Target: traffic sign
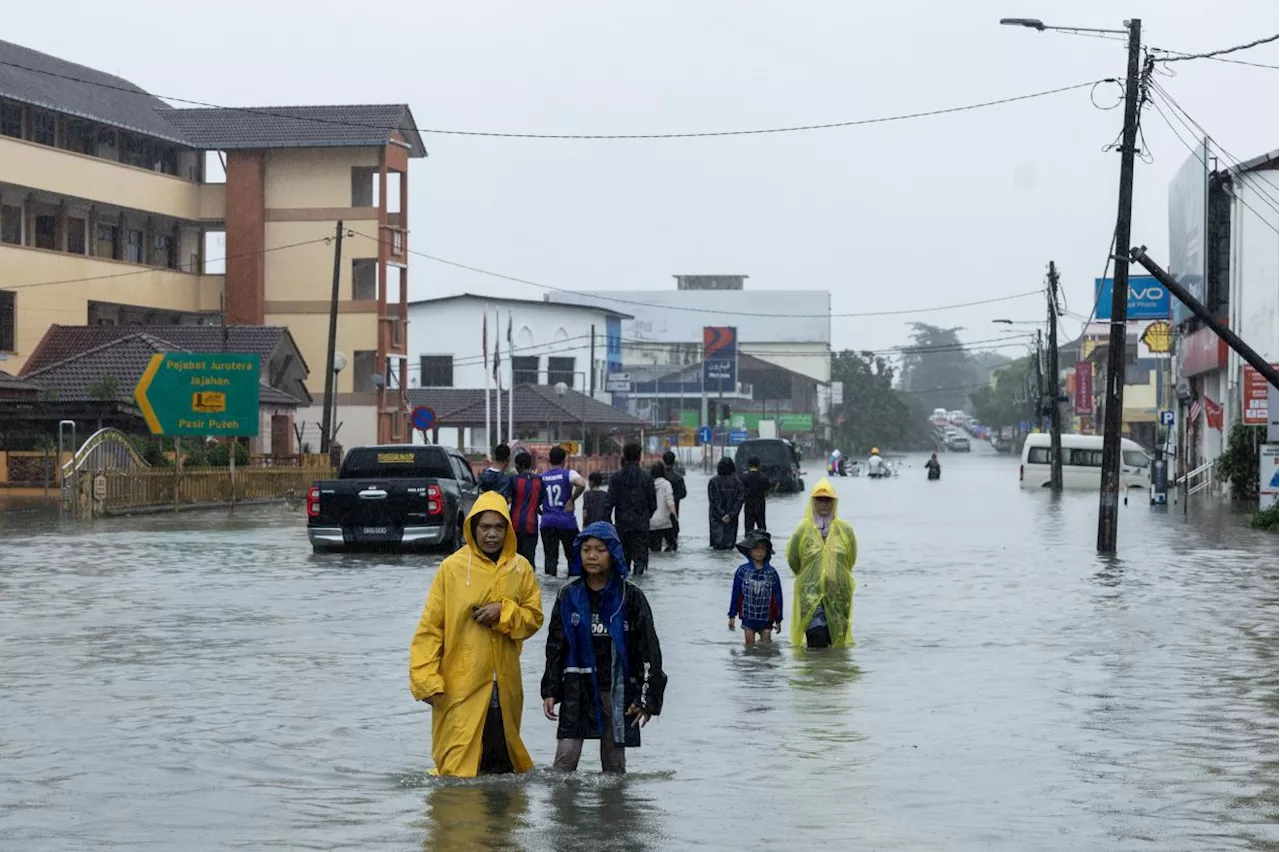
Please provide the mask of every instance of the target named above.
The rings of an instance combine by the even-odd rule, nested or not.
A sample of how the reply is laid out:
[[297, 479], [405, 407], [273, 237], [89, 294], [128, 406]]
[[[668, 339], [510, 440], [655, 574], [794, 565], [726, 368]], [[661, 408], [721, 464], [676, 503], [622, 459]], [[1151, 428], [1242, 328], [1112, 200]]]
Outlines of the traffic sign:
[[712, 442], [713, 435], [712, 428], [709, 426], [703, 425], [697, 431], [697, 441], [702, 444], [707, 444]]
[[412, 427], [424, 431], [429, 431], [434, 427], [436, 420], [435, 413], [430, 407], [424, 406], [418, 406], [413, 409], [411, 416]]
[[1172, 410], [1161, 410], [1159, 414], [1159, 421], [1161, 426], [1172, 427], [1175, 423], [1175, 412]]
[[152, 434], [170, 436], [226, 436], [251, 437], [259, 435], [259, 356], [248, 354], [167, 352], [153, 355], [134, 390], [134, 398]]
[[732, 430], [729, 435], [729, 442], [736, 445], [746, 442], [750, 437], [749, 431], [744, 429], [738, 429], [736, 430]]

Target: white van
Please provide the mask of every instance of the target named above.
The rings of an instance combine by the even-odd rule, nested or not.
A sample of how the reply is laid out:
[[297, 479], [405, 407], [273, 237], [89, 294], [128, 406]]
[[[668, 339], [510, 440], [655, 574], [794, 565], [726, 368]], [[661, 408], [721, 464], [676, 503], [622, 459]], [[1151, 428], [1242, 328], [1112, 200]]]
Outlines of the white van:
[[[1063, 487], [1069, 489], [1100, 489], [1104, 437], [1093, 435], [1062, 435], [1062, 455]], [[1050, 435], [1046, 433], [1033, 433], [1027, 437], [1023, 450], [1020, 471], [1021, 488], [1036, 489], [1049, 486], [1051, 473]], [[1121, 485], [1122, 489], [1137, 488], [1145, 489], [1149, 486], [1151, 460], [1141, 446], [1130, 440], [1121, 438]]]

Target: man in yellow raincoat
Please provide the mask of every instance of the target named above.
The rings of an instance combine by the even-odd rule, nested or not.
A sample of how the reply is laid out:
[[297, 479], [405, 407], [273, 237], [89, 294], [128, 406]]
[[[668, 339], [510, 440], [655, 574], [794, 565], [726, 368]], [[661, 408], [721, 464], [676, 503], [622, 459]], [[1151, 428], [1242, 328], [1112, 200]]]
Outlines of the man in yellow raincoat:
[[410, 650], [410, 682], [414, 699], [432, 704], [432, 749], [437, 775], [469, 777], [484, 773], [530, 771], [533, 763], [519, 736], [524, 700], [519, 659], [523, 642], [537, 632], [543, 624], [541, 591], [530, 563], [517, 553], [516, 539], [505, 499], [497, 491], [481, 494], [463, 525], [466, 546], [444, 560], [436, 574]]
[[796, 576], [793, 598], [793, 615], [790, 628], [793, 646], [805, 644], [809, 647], [846, 647], [853, 644], [851, 629], [852, 602], [855, 585], [852, 572], [857, 556], [857, 542], [851, 525], [837, 517], [837, 495], [829, 480], [823, 476], [816, 484], [810, 496], [810, 504], [801, 523], [788, 542], [787, 562]]

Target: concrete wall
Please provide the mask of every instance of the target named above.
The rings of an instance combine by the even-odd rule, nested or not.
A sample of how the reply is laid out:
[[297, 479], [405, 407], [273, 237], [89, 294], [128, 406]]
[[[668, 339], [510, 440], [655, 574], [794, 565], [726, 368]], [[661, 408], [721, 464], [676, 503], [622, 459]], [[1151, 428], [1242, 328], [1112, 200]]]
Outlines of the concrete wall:
[[[0, 244], [0, 267], [5, 285], [16, 293], [16, 350], [4, 364], [6, 372], [17, 373], [51, 324], [84, 325], [87, 321], [88, 301], [95, 300], [186, 311], [209, 311], [219, 309], [223, 276], [205, 276], [53, 251]], [[47, 285], [43, 282], [67, 282]]]
[[379, 148], [318, 148], [314, 149], [280, 149], [267, 151], [266, 163], [265, 202], [267, 208], [347, 208], [352, 206], [352, 180], [351, 169], [355, 167], [376, 168], [379, 164]]
[[183, 219], [222, 218], [222, 210], [217, 203], [223, 196], [220, 189], [206, 194], [204, 186], [179, 177], [121, 164], [93, 156], [79, 154], [37, 143], [0, 136], [0, 183], [7, 183]]
[[[1280, 361], [1280, 238], [1272, 228], [1280, 226], [1280, 217], [1261, 200], [1254, 189], [1241, 185], [1241, 178], [1237, 176], [1231, 214], [1230, 280], [1229, 300], [1230, 325], [1252, 347], [1270, 363]], [[1229, 351], [1226, 375], [1227, 388], [1224, 394], [1224, 434], [1229, 435], [1232, 425], [1240, 418], [1243, 404], [1241, 383], [1245, 362], [1233, 351]], [[1280, 198], [1276, 170], [1250, 172], [1245, 179], [1262, 192]]]
[[[409, 306], [408, 344], [410, 387], [420, 386], [420, 358], [424, 355], [448, 355], [454, 357], [454, 388], [485, 388], [486, 372], [481, 356], [483, 316], [488, 315], [488, 350], [491, 359], [495, 338], [501, 335], [503, 387], [511, 387], [511, 351], [505, 339], [509, 313], [512, 319], [513, 337], [517, 356], [539, 357], [540, 381], [545, 381], [548, 356], [575, 358], [574, 370], [586, 374], [591, 352], [591, 325], [595, 324], [596, 334], [597, 390], [603, 386], [602, 375], [605, 359], [605, 314], [591, 309], [583, 309], [548, 303], [487, 302], [477, 299], [456, 299], [440, 302], [415, 303]], [[587, 375], [575, 376], [575, 387], [581, 390]], [[495, 329], [494, 308], [500, 315], [500, 329]]]

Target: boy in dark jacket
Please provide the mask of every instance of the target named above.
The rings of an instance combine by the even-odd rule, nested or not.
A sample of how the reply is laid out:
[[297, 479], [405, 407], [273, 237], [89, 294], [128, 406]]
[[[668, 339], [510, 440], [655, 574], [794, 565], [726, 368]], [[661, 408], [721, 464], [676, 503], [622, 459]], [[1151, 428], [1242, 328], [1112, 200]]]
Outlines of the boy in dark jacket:
[[627, 568], [637, 576], [644, 574], [648, 568], [650, 520], [657, 508], [657, 496], [652, 477], [639, 467], [643, 449], [638, 443], [628, 443], [623, 449], [623, 467], [611, 476], [608, 489], [608, 500], [614, 523], [620, 538]]
[[611, 524], [600, 522], [588, 526], [576, 537], [570, 575], [574, 577], [558, 594], [548, 625], [545, 669], [541, 687], [545, 717], [558, 723], [554, 768], [567, 772], [576, 771], [586, 739], [600, 739], [602, 770], [607, 773], [626, 772], [625, 748], [640, 747], [640, 729], [661, 712], [666, 682], [659, 643], [650, 607], [642, 591], [626, 579], [627, 567], [620, 540]]
[[766, 530], [766, 497], [770, 489], [769, 479], [760, 469], [760, 461], [758, 457], [753, 456], [748, 459], [748, 472], [744, 478], [745, 492], [744, 516], [746, 534], [755, 530]]
[[667, 450], [663, 456], [665, 471], [664, 476], [671, 483], [676, 507], [676, 513], [671, 528], [664, 531], [666, 550], [671, 553], [677, 551], [680, 526], [679, 522], [680, 504], [687, 496], [687, 488], [682, 470], [673, 451]]
[[496, 446], [493, 451], [491, 465], [481, 473], [477, 483], [478, 487], [478, 492], [482, 494], [488, 491], [498, 491], [510, 504], [512, 497], [511, 479], [507, 472], [510, 465], [511, 451], [508, 445], [504, 443]]
[[533, 458], [528, 452], [522, 451], [515, 455], [516, 474], [511, 480], [511, 521], [516, 534], [517, 552], [528, 560], [531, 566], [534, 565], [539, 534], [539, 517], [543, 495], [543, 481], [538, 475], [532, 472]]
[[599, 521], [609, 521], [610, 513], [607, 493], [604, 489], [604, 477], [602, 472], [594, 471], [588, 475], [589, 490], [583, 495], [583, 528]]

